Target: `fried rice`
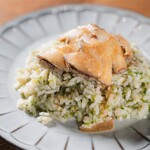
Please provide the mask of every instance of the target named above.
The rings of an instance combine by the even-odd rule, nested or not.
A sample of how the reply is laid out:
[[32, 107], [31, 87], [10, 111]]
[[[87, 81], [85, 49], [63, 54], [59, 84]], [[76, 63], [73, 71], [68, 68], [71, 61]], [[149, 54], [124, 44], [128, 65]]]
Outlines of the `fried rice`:
[[[100, 123], [111, 120], [112, 118], [119, 120], [136, 118], [137, 119], [142, 119], [147, 118], [150, 111], [150, 67], [148, 63], [137, 48], [133, 45], [132, 47], [134, 54], [133, 58], [131, 60], [127, 60], [127, 69], [125, 72], [118, 74], [113, 74], [113, 79], [111, 85], [107, 87], [103, 84], [94, 80], [93, 78], [84, 76], [71, 72], [61, 71], [57, 69], [52, 66], [46, 66], [42, 64], [36, 56], [42, 51], [38, 50], [32, 52], [29, 57], [25, 68], [18, 69], [17, 74], [15, 87], [21, 96], [21, 97], [17, 104], [18, 108], [23, 110], [32, 116], [37, 117], [39, 122], [46, 124], [54, 119], [65, 121], [70, 119], [74, 119], [78, 122], [82, 123], [82, 127], [89, 127], [95, 124]], [[55, 43], [51, 45], [58, 44]]]

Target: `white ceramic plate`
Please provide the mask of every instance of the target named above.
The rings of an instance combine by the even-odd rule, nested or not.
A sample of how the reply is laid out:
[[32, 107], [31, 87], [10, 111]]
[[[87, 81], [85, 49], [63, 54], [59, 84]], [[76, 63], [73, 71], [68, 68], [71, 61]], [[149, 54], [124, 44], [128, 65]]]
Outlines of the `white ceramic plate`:
[[9, 141], [24, 149], [35, 150], [64, 150], [115, 150], [150, 150], [150, 119], [143, 120], [125, 129], [111, 133], [95, 135], [91, 135], [75, 132], [71, 126], [67, 126], [57, 123], [54, 127], [49, 128], [37, 122], [34, 118], [30, 117], [23, 112], [18, 110], [16, 107], [16, 103], [19, 97], [17, 93], [13, 88], [14, 80], [16, 73], [16, 68], [25, 66], [25, 59], [29, 51], [37, 48], [40, 44], [49, 40], [55, 37], [59, 34], [67, 30], [83, 24], [91, 23], [95, 23], [113, 33], [119, 33], [126, 37], [130, 41], [135, 43], [142, 51], [146, 56], [150, 58], [150, 19], [147, 18], [132, 12], [110, 7], [86, 5], [69, 5], [67, 6], [63, 6], [45, 9], [22, 17], [0, 28], [0, 135]]

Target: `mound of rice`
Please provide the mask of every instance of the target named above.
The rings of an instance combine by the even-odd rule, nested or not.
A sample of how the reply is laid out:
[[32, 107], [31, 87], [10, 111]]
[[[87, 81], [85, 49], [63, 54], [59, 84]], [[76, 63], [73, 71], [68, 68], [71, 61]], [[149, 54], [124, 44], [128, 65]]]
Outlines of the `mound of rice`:
[[38, 118], [39, 121], [45, 124], [50, 121], [54, 118], [63, 121], [73, 118], [77, 120], [77, 122], [81, 122], [83, 127], [88, 127], [96, 123], [107, 121], [113, 118], [121, 120], [127, 118], [133, 118], [142, 119], [147, 117], [150, 111], [150, 67], [141, 54], [135, 47], [134, 50], [134, 55], [133, 59], [127, 61], [128, 69], [121, 74], [113, 74], [113, 83], [111, 86], [107, 87], [91, 78], [89, 78], [69, 72], [61, 72], [56, 69], [42, 65], [37, 58], [36, 55], [40, 53], [40, 51], [33, 51], [28, 60], [26, 67], [22, 69], [18, 69], [15, 88], [17, 89], [21, 96], [21, 98], [18, 102], [17, 106], [21, 109], [34, 116]]

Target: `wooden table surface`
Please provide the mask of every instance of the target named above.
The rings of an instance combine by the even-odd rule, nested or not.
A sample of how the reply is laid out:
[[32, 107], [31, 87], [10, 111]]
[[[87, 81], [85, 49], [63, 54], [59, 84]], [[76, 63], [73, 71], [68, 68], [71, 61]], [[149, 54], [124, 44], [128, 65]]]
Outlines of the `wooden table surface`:
[[106, 5], [118, 7], [127, 9], [132, 10], [134, 11], [150, 17], [150, 0], [0, 0], [0, 25], [16, 17], [27, 13], [36, 10], [44, 8], [51, 6], [54, 6], [62, 4], [83, 3], [89, 3], [102, 5]]
[[[84, 3], [89, 4], [105, 5], [118, 7], [123, 8], [137, 12], [149, 17], [150, 17], [150, 0], [0, 0], [0, 25], [2, 25], [7, 22], [17, 17], [33, 11], [37, 10], [51, 6], [54, 6], [62, 4]], [[1, 138], [0, 139], [0, 150], [21, 150]]]

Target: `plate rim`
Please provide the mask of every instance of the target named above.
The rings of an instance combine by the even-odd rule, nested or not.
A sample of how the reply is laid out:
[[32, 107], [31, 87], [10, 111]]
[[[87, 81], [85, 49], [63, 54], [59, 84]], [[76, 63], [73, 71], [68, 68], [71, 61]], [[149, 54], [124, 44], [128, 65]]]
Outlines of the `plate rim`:
[[40, 15], [41, 17], [44, 14], [51, 12], [56, 12], [68, 10], [72, 10], [70, 9], [77, 10], [82, 9], [83, 11], [83, 8], [92, 8], [104, 10], [110, 10], [115, 12], [124, 13], [128, 14], [129, 16], [133, 16], [137, 18], [141, 21], [146, 23], [150, 24], [150, 17], [144, 15], [134, 11], [123, 8], [116, 7], [104, 5], [88, 4], [66, 4], [64, 5], [54, 6], [50, 6], [46, 8], [41, 9], [33, 11], [15, 18], [5, 23], [0, 26], [0, 35], [5, 31], [3, 30], [7, 30], [9, 28], [14, 26], [14, 25], [19, 23], [23, 21], [21, 20], [26, 20]]

